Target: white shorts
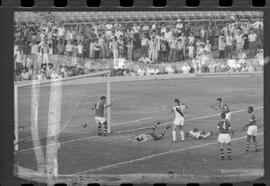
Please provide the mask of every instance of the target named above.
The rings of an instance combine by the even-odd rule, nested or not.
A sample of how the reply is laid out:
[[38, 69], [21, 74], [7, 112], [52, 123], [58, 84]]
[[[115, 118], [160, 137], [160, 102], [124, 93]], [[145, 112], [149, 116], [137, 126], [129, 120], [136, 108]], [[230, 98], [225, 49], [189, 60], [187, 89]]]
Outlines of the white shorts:
[[101, 123], [102, 124], [106, 121], [105, 117], [95, 117], [95, 120], [97, 124]]
[[229, 134], [221, 134], [223, 133], [219, 134], [218, 138], [218, 142], [223, 143], [227, 143], [231, 142], [231, 138]]
[[225, 120], [226, 118], [229, 122], [231, 119], [231, 113], [229, 112], [230, 113], [226, 113], [226, 117]]
[[183, 117], [181, 118], [175, 118], [173, 125], [174, 123], [174, 125], [183, 126], [184, 124], [184, 118]]
[[257, 126], [256, 125], [253, 125], [249, 126], [247, 131], [247, 135], [253, 136], [257, 136]]

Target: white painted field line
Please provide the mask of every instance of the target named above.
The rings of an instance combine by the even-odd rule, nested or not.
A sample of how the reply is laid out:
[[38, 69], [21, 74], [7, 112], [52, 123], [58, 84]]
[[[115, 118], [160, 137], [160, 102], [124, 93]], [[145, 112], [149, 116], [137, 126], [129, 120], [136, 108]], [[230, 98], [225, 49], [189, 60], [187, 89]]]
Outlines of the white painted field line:
[[[100, 136], [91, 136], [89, 137], [82, 138], [71, 140], [69, 140], [61, 142], [59, 143], [62, 144], [72, 142], [78, 141], [81, 140], [86, 140], [99, 137]], [[117, 123], [112, 126], [116, 126], [121, 125], [128, 123], [136, 122], [145, 120], [149, 120], [153, 118], [143, 118], [141, 119], [133, 120], [122, 122]], [[42, 146], [41, 146], [33, 148], [23, 149], [18, 152], [23, 152], [32, 150], [41, 148], [46, 147], [48, 146], [46, 145]], [[53, 146], [58, 144], [50, 144], [52, 145], [47, 145], [49, 146]]]
[[[187, 119], [184, 121], [192, 121], [202, 119], [214, 117], [221, 115], [219, 114], [212, 114], [214, 115], [209, 115], [205, 116], [192, 118], [191, 119]], [[146, 126], [148, 127], [144, 127], [133, 129], [127, 130], [116, 132], [120, 134], [122, 133], [133, 132], [146, 129], [153, 127], [151, 126]], [[240, 110], [233, 111], [230, 113], [236, 113], [240, 112], [247, 111], [247, 109], [242, 109]], [[160, 126], [165, 125], [172, 123], [172, 121], [168, 122], [167, 122], [160, 124]], [[256, 107], [253, 109], [259, 109], [263, 108], [262, 106], [260, 107]]]
[[[61, 144], [73, 142], [78, 141], [91, 139], [99, 137], [100, 136], [89, 136], [91, 137], [80, 138], [72, 140], [67, 140], [59, 143]], [[191, 121], [201, 119], [215, 117], [220, 115], [218, 114], [213, 114], [215, 115], [210, 115], [199, 117], [188, 119], [184, 121]], [[137, 131], [150, 128], [153, 126], [149, 126], [147, 127], [138, 128], [134, 129], [121, 131], [117, 132], [119, 134], [124, 133]], [[35, 147], [37, 148], [30, 148], [17, 151], [19, 152], [23, 152], [33, 150], [39, 148], [47, 147], [47, 145], [43, 145], [45, 146]], [[233, 111], [230, 113], [236, 113], [246, 111], [246, 109], [244, 109], [240, 110]], [[160, 124], [160, 126], [169, 124], [170, 123], [172, 122], [168, 122]], [[262, 107], [256, 107], [253, 109], [260, 109], [264, 107]], [[50, 144], [53, 145], [60, 145], [58, 144]]]
[[[118, 126], [123, 125], [129, 123], [137, 122], [141, 121], [150, 120], [154, 118], [149, 117], [147, 118], [145, 118], [133, 120], [125, 121], [113, 124], [111, 125], [114, 126]], [[78, 128], [78, 126], [66, 126], [68, 127], [64, 127], [67, 128]], [[21, 131], [22, 132], [30, 130], [29, 128], [27, 129], [20, 129]], [[39, 127], [39, 129], [47, 129], [47, 127]], [[26, 126], [30, 126], [30, 124], [28, 125], [23, 125]], [[22, 128], [21, 126], [20, 128]]]
[[[119, 166], [136, 162], [146, 160], [144, 159], [149, 159], [155, 157], [161, 156], [173, 153], [175, 153], [188, 150], [199, 148], [220, 143], [217, 141], [213, 142], [200, 145], [190, 146], [191, 147], [181, 148], [176, 150], [172, 150], [161, 153], [151, 155], [140, 158], [127, 161], [118, 163], [112, 164], [105, 166], [94, 169], [92, 169], [80, 172], [74, 173], [74, 175], [82, 174], [85, 173], [90, 172], [97, 171], [105, 169], [113, 168], [114, 167]], [[245, 139], [246, 137], [246, 135], [244, 136], [232, 139], [232, 141], [236, 141], [241, 139]], [[263, 132], [258, 133], [258, 135], [264, 134], [263, 133]]]
[[148, 118], [144, 118], [140, 119], [127, 121], [121, 122], [114, 124], [111, 125], [113, 126], [117, 126], [129, 123], [137, 122], [141, 121], [150, 120], [154, 118], [149, 117]]

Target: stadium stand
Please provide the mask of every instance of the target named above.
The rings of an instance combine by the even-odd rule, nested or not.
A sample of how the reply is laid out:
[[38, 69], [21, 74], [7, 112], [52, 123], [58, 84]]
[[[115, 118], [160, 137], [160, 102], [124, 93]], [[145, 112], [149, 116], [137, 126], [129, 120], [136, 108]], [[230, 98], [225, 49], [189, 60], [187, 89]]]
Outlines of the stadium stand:
[[15, 80], [47, 79], [60, 78], [110, 69], [113, 75], [145, 75], [171, 73], [193, 73], [216, 72], [246, 72], [262, 71], [264, 62], [263, 58], [263, 16], [261, 12], [244, 11], [228, 12], [224, 11], [190, 12], [182, 12], [173, 11], [169, 12], [56, 12], [44, 13], [26, 12], [15, 15], [14, 42]]

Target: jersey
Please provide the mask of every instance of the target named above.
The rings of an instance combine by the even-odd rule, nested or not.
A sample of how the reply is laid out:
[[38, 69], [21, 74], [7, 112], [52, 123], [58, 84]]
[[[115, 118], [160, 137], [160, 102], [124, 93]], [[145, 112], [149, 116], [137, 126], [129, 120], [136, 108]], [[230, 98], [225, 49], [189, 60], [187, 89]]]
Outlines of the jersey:
[[229, 122], [227, 121], [229, 120], [221, 120], [218, 124], [217, 128], [218, 128], [221, 134], [228, 134], [229, 133], [229, 129], [231, 129], [231, 126]]
[[221, 112], [226, 114], [230, 112], [230, 110], [227, 104], [226, 104], [222, 102], [217, 108], [218, 108], [222, 111]]
[[104, 113], [105, 105], [99, 102], [100, 103], [96, 103], [94, 106], [95, 110], [95, 117], [104, 117]]
[[257, 125], [256, 117], [255, 116], [254, 112], [253, 112], [249, 114], [249, 123], [250, 127], [252, 125]]
[[198, 129], [194, 129], [192, 130], [191, 130], [187, 133], [189, 134], [194, 138], [199, 138], [201, 134], [200, 130], [199, 132]]
[[172, 110], [173, 110], [175, 114], [175, 118], [184, 118], [184, 113], [183, 112], [186, 107], [185, 105], [177, 105], [173, 107]]

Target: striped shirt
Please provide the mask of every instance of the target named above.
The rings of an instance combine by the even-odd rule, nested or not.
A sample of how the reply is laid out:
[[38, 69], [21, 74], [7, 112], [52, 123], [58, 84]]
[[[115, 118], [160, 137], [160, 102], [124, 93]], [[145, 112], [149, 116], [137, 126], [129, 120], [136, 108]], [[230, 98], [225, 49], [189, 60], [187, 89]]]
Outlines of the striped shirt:
[[226, 113], [225, 114], [230, 112], [230, 110], [228, 106], [226, 106], [228, 105], [222, 102], [217, 108], [221, 110], [222, 113]]
[[104, 117], [104, 111], [105, 105], [99, 102], [100, 103], [96, 103], [94, 106], [95, 110], [95, 117]]

